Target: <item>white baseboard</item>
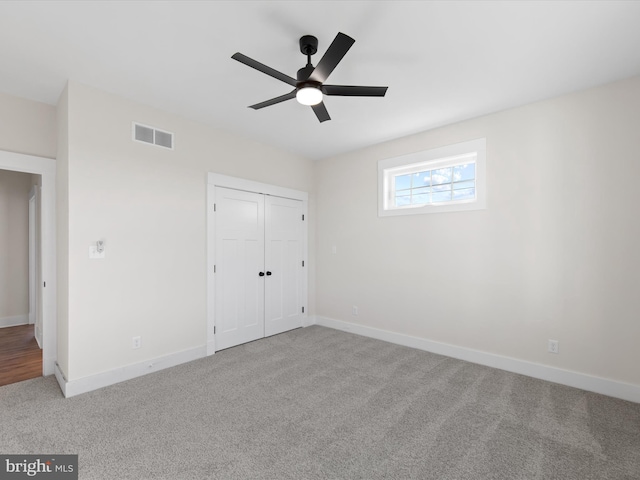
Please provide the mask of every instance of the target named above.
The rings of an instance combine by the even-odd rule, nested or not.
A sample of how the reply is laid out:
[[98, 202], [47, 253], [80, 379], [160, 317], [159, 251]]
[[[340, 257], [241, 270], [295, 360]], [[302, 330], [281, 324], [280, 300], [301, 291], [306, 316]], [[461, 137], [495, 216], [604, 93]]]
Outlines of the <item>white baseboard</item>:
[[67, 381], [59, 366], [57, 362], [56, 361], [54, 370], [54, 374], [59, 385], [64, 396], [67, 397], [66, 389]]
[[138, 377], [150, 373], [158, 371], [192, 361], [206, 356], [206, 346], [195, 348], [152, 359], [147, 360], [108, 371], [71, 381], [67, 380], [61, 371], [57, 363], [55, 365], [55, 376], [65, 397], [70, 397], [91, 391]]
[[14, 326], [25, 325], [29, 323], [29, 318], [28, 314], [22, 314], [24, 315], [19, 315], [0, 318], [0, 328], [10, 327]]
[[621, 382], [517, 359], [490, 353], [438, 342], [416, 337], [320, 316], [315, 316], [315, 323], [319, 325], [426, 351], [520, 374], [614, 397], [633, 402], [640, 403], [640, 386]]

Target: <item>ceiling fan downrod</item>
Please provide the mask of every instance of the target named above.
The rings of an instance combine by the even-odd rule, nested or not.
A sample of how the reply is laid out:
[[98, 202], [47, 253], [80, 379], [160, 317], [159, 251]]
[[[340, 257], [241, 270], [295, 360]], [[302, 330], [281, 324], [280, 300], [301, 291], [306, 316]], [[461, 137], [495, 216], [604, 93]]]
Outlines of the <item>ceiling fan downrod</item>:
[[301, 54], [302, 53], [307, 56], [307, 62], [306, 66], [298, 70], [297, 74], [297, 78], [298, 82], [303, 82], [307, 80], [311, 74], [313, 72], [314, 68], [311, 62], [311, 56], [317, 52], [318, 42], [317, 37], [310, 35], [306, 35], [301, 37], [299, 41]]

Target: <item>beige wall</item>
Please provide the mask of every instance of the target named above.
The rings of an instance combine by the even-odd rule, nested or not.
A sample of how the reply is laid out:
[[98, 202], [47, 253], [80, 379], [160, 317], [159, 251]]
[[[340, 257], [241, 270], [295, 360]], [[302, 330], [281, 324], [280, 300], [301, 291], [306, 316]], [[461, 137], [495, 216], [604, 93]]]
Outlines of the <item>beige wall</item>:
[[[68, 183], [68, 250], [60, 233], [59, 279], [64, 283], [64, 272], [68, 267], [68, 312], [59, 304], [59, 313], [69, 325], [59, 330], [68, 332], [68, 364], [64, 371], [69, 381], [141, 361], [201, 346], [206, 343], [206, 173], [215, 172], [310, 192], [313, 212], [313, 165], [309, 160], [257, 143], [75, 83], [70, 81], [67, 94], [68, 120], [68, 171], [59, 168]], [[134, 121], [175, 133], [175, 151], [131, 141], [131, 130]], [[89, 260], [87, 249], [99, 239], [105, 240], [105, 260]], [[131, 347], [132, 336], [142, 336], [142, 347], [133, 351]], [[64, 226], [64, 202], [59, 199], [59, 228]], [[58, 178], [59, 189], [65, 180]]]
[[0, 320], [10, 317], [25, 316], [25, 324], [29, 313], [29, 219], [29, 194], [33, 175], [19, 172], [0, 170]]
[[0, 150], [51, 158], [56, 158], [56, 107], [50, 105], [0, 93]]
[[[316, 163], [317, 187], [317, 314], [331, 318], [639, 385], [640, 297], [636, 291], [640, 281], [640, 225], [635, 191], [640, 172], [640, 77], [467, 121]], [[482, 137], [487, 140], [488, 208], [482, 211], [377, 218], [377, 160]], [[547, 339], [560, 340], [560, 355], [547, 354]], [[351, 316], [352, 306], [359, 306], [359, 316]]]

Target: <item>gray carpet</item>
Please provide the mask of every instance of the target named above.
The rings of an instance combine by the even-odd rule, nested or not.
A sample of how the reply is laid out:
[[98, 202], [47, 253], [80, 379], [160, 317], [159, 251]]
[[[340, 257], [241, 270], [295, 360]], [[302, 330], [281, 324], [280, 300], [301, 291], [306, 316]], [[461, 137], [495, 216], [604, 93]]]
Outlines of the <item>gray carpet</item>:
[[509, 479], [640, 479], [640, 405], [322, 327], [316, 325], [223, 351], [214, 356], [65, 400], [52, 376], [0, 387], [0, 453], [79, 454], [80, 479]]

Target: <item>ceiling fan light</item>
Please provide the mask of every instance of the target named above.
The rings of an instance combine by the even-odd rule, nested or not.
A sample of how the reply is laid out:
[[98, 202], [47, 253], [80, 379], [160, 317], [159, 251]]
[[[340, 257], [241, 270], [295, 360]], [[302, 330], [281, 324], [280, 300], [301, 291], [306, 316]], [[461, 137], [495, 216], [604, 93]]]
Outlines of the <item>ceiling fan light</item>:
[[296, 94], [297, 101], [302, 104], [311, 106], [316, 105], [322, 102], [323, 96], [322, 92], [319, 88], [307, 86], [299, 89]]

